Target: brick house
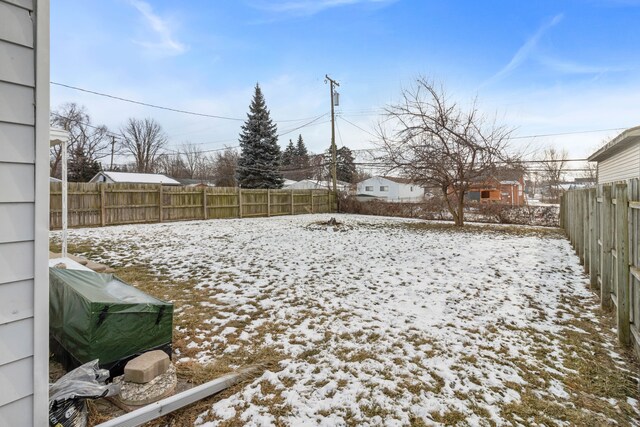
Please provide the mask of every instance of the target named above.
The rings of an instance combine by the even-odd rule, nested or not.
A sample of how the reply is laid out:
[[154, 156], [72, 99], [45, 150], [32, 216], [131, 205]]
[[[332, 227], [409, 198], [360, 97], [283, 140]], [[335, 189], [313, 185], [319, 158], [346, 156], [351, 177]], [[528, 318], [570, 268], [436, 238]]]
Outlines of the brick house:
[[521, 206], [526, 205], [524, 176], [522, 172], [513, 170], [503, 170], [495, 173], [485, 179], [472, 184], [466, 196], [467, 201], [483, 203], [497, 203], [515, 206]]

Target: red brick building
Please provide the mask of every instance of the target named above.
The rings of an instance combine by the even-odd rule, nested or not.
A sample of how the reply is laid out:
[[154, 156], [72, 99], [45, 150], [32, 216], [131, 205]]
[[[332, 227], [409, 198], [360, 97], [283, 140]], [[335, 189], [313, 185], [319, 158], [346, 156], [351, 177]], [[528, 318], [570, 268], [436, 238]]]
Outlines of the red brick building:
[[466, 196], [468, 201], [482, 203], [498, 203], [515, 206], [522, 206], [526, 204], [525, 197], [525, 186], [523, 174], [516, 171], [501, 171], [482, 181], [473, 184]]

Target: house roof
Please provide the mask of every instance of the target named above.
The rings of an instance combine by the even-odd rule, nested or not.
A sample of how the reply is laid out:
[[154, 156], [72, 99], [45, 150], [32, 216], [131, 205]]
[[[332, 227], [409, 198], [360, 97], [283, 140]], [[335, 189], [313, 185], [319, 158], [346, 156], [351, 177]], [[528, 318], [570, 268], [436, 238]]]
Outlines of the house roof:
[[409, 178], [405, 178], [389, 176], [381, 176], [381, 177], [394, 182], [404, 184], [412, 184], [413, 182], [413, 180]]
[[640, 125], [626, 130], [621, 133], [615, 138], [598, 150], [588, 158], [588, 161], [596, 162], [604, 160], [613, 155], [636, 143], [640, 142]]
[[98, 175], [102, 174], [117, 183], [137, 183], [156, 184], [179, 185], [181, 184], [174, 179], [162, 174], [134, 173], [124, 172], [101, 171], [90, 181], [93, 181]]

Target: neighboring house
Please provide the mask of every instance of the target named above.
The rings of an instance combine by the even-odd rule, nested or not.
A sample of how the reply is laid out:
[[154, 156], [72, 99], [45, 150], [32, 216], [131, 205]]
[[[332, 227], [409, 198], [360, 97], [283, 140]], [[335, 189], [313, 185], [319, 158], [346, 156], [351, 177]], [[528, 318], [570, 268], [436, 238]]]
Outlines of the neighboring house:
[[49, 0], [0, 0], [0, 180], [3, 184], [0, 198], [0, 426], [47, 426], [48, 422], [48, 268], [49, 164]]
[[[288, 189], [303, 189], [307, 190], [312, 189], [321, 189], [323, 190], [332, 189], [332, 181], [320, 181], [309, 179], [298, 181], [294, 181], [288, 185], [284, 184], [283, 188]], [[337, 180], [336, 185], [337, 191], [349, 192], [352, 184], [342, 181]]]
[[182, 185], [178, 181], [165, 175], [161, 174], [136, 173], [122, 172], [111, 172], [103, 171], [96, 174], [89, 182], [94, 183], [122, 183], [145, 184], [180, 185]]
[[496, 172], [495, 174], [478, 182], [472, 184], [466, 196], [468, 201], [475, 201], [481, 203], [498, 203], [516, 206], [522, 206], [526, 204], [525, 193], [525, 183], [523, 173], [516, 171], [510, 171], [506, 170]]
[[626, 180], [634, 178], [640, 178], [640, 126], [626, 130], [593, 154], [588, 159], [589, 162], [597, 162], [597, 183], [600, 184]]
[[403, 178], [384, 176], [375, 176], [360, 182], [357, 185], [356, 195], [362, 199], [370, 197], [391, 201], [402, 202], [415, 202], [423, 200], [425, 193], [424, 188], [417, 185], [407, 178]]

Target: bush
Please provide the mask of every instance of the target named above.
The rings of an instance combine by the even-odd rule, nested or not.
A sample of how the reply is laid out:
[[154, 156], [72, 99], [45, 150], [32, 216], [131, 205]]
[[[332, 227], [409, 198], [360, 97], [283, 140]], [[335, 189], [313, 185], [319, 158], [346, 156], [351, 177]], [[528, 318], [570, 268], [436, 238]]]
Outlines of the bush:
[[[444, 201], [441, 197], [434, 197], [417, 203], [397, 202], [389, 202], [378, 199], [373, 199], [369, 201], [360, 201], [354, 196], [340, 195], [339, 200], [339, 211], [343, 213], [425, 219], [426, 220], [452, 220]], [[559, 210], [557, 206], [513, 206], [501, 204], [483, 204], [475, 203], [466, 205], [465, 212], [465, 220], [469, 221], [508, 224], [547, 226], [557, 227], [559, 222]]]

